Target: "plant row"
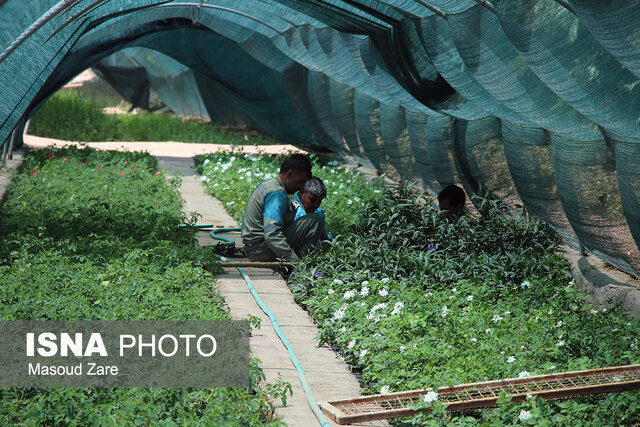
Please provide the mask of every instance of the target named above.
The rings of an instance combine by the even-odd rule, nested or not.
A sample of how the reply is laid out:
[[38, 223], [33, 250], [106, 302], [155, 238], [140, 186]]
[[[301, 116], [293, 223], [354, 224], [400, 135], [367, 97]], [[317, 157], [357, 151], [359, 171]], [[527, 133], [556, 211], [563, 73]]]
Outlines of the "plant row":
[[101, 106], [82, 96], [75, 90], [65, 90], [56, 93], [44, 103], [32, 118], [29, 130], [34, 135], [71, 141], [178, 141], [185, 142], [241, 145], [254, 144], [266, 145], [277, 143], [275, 139], [260, 135], [249, 137], [237, 132], [227, 132], [215, 125], [192, 120], [184, 120], [172, 114], [151, 113], [133, 114], [104, 114]]
[[[22, 172], [15, 175], [6, 200], [0, 210], [0, 313], [3, 320], [36, 320], [201, 319], [229, 319], [228, 310], [223, 297], [213, 287], [211, 273], [221, 272], [219, 264], [209, 251], [202, 250], [195, 243], [192, 228], [177, 226], [190, 220], [181, 211], [182, 201], [178, 192], [179, 179], [166, 180], [155, 159], [145, 154], [102, 152], [86, 149], [67, 148], [53, 151], [43, 150], [32, 153], [26, 158]], [[45, 389], [9, 388], [0, 390], [0, 424], [78, 425], [205, 424], [243, 425], [281, 424], [273, 418], [269, 396], [282, 396], [288, 385], [280, 383], [262, 389], [257, 383], [264, 375], [253, 359], [250, 388], [137, 388], [51, 388]]]
[[[564, 258], [558, 254], [560, 239], [549, 227], [523, 213], [507, 213], [499, 201], [477, 198], [478, 217], [450, 220], [431, 205], [431, 200], [418, 197], [403, 187], [372, 196], [372, 189], [357, 179], [346, 179], [336, 195], [330, 189], [326, 203], [359, 194], [362, 202], [354, 210], [326, 209], [327, 223], [340, 224], [343, 216], [355, 213], [358, 219], [349, 227], [341, 228], [329, 250], [314, 253], [300, 261], [288, 284], [320, 329], [320, 341], [331, 344], [360, 376], [364, 393], [380, 393], [497, 379], [636, 363], [640, 362], [638, 321], [630, 318], [618, 307], [603, 310], [588, 303], [585, 294], [575, 286]], [[448, 414], [431, 394], [415, 408], [425, 410], [405, 422], [420, 425], [494, 425], [517, 424], [554, 425], [610, 425], [631, 424], [640, 420], [640, 393], [626, 392], [597, 397], [551, 402], [531, 398], [520, 404], [501, 399], [499, 408]], [[205, 165], [203, 180], [237, 217], [242, 213], [239, 199], [226, 175], [238, 161], [218, 156]], [[275, 170], [270, 160], [254, 159], [231, 174], [236, 180], [242, 168], [252, 174]]]

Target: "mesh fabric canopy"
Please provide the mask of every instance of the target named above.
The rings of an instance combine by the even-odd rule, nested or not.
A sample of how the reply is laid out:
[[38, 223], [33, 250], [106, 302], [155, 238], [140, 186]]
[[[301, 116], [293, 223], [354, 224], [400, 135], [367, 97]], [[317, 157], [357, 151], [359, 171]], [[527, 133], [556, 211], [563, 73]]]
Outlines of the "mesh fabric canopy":
[[203, 116], [224, 124], [250, 124], [300, 147], [330, 151], [436, 192], [449, 183], [460, 183], [469, 193], [484, 188], [516, 205], [522, 203], [532, 213], [552, 224], [573, 245], [580, 243], [616, 266], [637, 275], [640, 268], [640, 171], [640, 0], [567, 0], [495, 0], [489, 3], [469, 0], [305, 0], [184, 0], [180, 1], [66, 0], [0, 0], [0, 141], [18, 141], [26, 119], [52, 93], [81, 71], [95, 64], [122, 93], [140, 94], [150, 87], [177, 113]]

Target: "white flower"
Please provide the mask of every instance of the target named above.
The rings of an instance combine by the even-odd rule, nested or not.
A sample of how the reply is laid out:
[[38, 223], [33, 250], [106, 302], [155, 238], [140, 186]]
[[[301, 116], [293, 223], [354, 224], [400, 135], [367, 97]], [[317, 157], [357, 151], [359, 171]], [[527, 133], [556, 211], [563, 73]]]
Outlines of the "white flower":
[[347, 348], [349, 349], [353, 348], [355, 346], [356, 342], [355, 340], [352, 340], [348, 343]]
[[[367, 320], [373, 320], [375, 316], [374, 317], [375, 312], [381, 309], [383, 309], [387, 307], [387, 303], [378, 303], [371, 308], [370, 313], [366, 316], [365, 316]], [[378, 320], [379, 322], [379, 317]]]
[[557, 328], [562, 326], [563, 324], [563, 323], [561, 320], [557, 322], [556, 327]]
[[402, 345], [399, 347], [400, 352], [404, 352], [406, 350], [406, 346]]
[[427, 297], [429, 297], [433, 295], [433, 294], [432, 292], [428, 292], [424, 295]]
[[361, 283], [362, 286], [366, 286], [368, 285], [368, 281], [366, 280]]
[[396, 315], [401, 313], [403, 306], [404, 308], [404, 303], [399, 301], [395, 303], [393, 310], [391, 313], [391, 315]]
[[473, 342], [477, 342], [477, 339], [475, 338], [470, 338], [470, 341]]
[[624, 375], [620, 376], [615, 376], [615, 374], [612, 378], [613, 381], [615, 382], [619, 382], [623, 381]]
[[529, 288], [531, 285], [529, 281], [526, 281], [522, 282], [520, 286], [521, 288], [522, 289]]
[[451, 289], [453, 293], [456, 293], [457, 291], [457, 287], [456, 289], [455, 287]]
[[380, 390], [380, 394], [388, 394], [389, 392], [389, 385], [383, 385]]
[[334, 294], [336, 292], [332, 289], [328, 289], [327, 293], [330, 295]]
[[505, 315], [507, 316], [511, 314], [511, 312], [509, 311], [505, 311], [504, 314]]
[[362, 358], [368, 353], [368, 350], [367, 349], [363, 349], [360, 353], [359, 357]]
[[383, 288], [379, 290], [378, 293], [381, 297], [386, 297], [388, 294], [388, 290], [385, 288]]
[[352, 298], [356, 295], [355, 292], [356, 291], [351, 290], [344, 292], [343, 298], [348, 300], [348, 299]]
[[206, 181], [207, 179], [207, 177], [203, 175], [203, 176], [200, 177], [201, 181]]
[[342, 280], [338, 279], [334, 279], [333, 283], [338, 284], [343, 284], [344, 282]]
[[346, 304], [341, 307], [341, 308], [334, 312], [333, 316], [331, 320], [339, 320], [343, 318], [344, 318], [347, 307], [347, 305]]
[[208, 158], [204, 160], [203, 165], [204, 166], [205, 166], [209, 163], [209, 159]]
[[546, 368], [548, 370], [553, 370], [557, 368], [555, 367], [557, 366], [553, 365]]
[[473, 295], [468, 295], [466, 298], [467, 301], [471, 302], [473, 299]]
[[347, 329], [346, 326], [344, 326], [340, 329], [341, 333], [345, 333]]
[[531, 419], [532, 417], [532, 415], [530, 411], [525, 410], [521, 410], [520, 414], [519, 415], [519, 420], [522, 421], [526, 421]]
[[389, 278], [385, 277], [386, 278], [382, 278], [380, 281], [385, 284], [389, 282], [390, 280]]
[[528, 371], [521, 371], [518, 375], [519, 378], [527, 377], [531, 375], [530, 374]]
[[428, 393], [424, 395], [423, 400], [426, 403], [430, 403], [435, 401], [438, 400], [438, 393], [433, 391], [429, 391]]
[[369, 293], [369, 288], [365, 285], [363, 285], [361, 289], [360, 294], [362, 296], [367, 296]]
[[442, 310], [441, 315], [443, 318], [446, 317], [449, 312], [450, 311], [446, 305], [442, 307]]
[[565, 341], [560, 341], [554, 345], [557, 347], [561, 347], [565, 345]]
[[348, 205], [350, 205], [354, 202], [350, 199], [348, 199], [347, 202]]
[[507, 359], [507, 363], [512, 363], [517, 359], [513, 356], [509, 356]]
[[493, 316], [492, 319], [493, 322], [497, 322], [504, 319], [503, 318], [503, 317], [496, 314], [496, 315]]
[[485, 329], [485, 333], [489, 333], [491, 330], [492, 329], [489, 328]]

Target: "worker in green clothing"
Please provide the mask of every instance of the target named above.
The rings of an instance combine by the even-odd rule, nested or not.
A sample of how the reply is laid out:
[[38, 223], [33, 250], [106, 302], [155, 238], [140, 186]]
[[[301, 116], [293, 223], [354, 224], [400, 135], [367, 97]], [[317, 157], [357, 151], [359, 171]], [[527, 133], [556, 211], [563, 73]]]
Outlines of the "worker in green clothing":
[[248, 201], [244, 212], [241, 229], [241, 235], [248, 258], [253, 261], [273, 261], [277, 259], [282, 259], [286, 261], [296, 261], [314, 248], [324, 233], [324, 224], [319, 215], [307, 215], [295, 221], [296, 208], [288, 196], [303, 190], [305, 182], [311, 178], [311, 163], [307, 155], [293, 154], [285, 159], [281, 166], [279, 175], [258, 185], [253, 191]]

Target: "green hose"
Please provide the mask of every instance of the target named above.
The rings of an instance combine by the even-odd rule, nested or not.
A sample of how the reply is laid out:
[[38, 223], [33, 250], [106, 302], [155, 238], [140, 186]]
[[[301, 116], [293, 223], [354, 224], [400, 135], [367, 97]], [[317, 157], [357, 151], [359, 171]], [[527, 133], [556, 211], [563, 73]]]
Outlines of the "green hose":
[[222, 232], [241, 231], [241, 229], [237, 227], [230, 228], [222, 228], [210, 231], [210, 234], [213, 239], [220, 240], [222, 243], [211, 244], [207, 246], [215, 246], [220, 245], [227, 246], [231, 246], [235, 245], [235, 241], [229, 238], [217, 235], [216, 233]]
[[[318, 406], [314, 398], [310, 387], [305, 375], [302, 367], [298, 361], [289, 342], [283, 332], [280, 328], [273, 312], [266, 306], [253, 286], [248, 276], [241, 267], [236, 268], [243, 277], [248, 287], [256, 302], [265, 314], [270, 318], [273, 327], [276, 333], [289, 352], [290, 358], [298, 373], [299, 379], [305, 393], [306, 399], [310, 408], [318, 420], [321, 426], [330, 426], [329, 422], [324, 416]], [[219, 255], [216, 256], [226, 263], [231, 261]], [[227, 230], [228, 231], [240, 231], [237, 227], [236, 229], [223, 229], [215, 231]], [[215, 232], [211, 232], [212, 236]]]

